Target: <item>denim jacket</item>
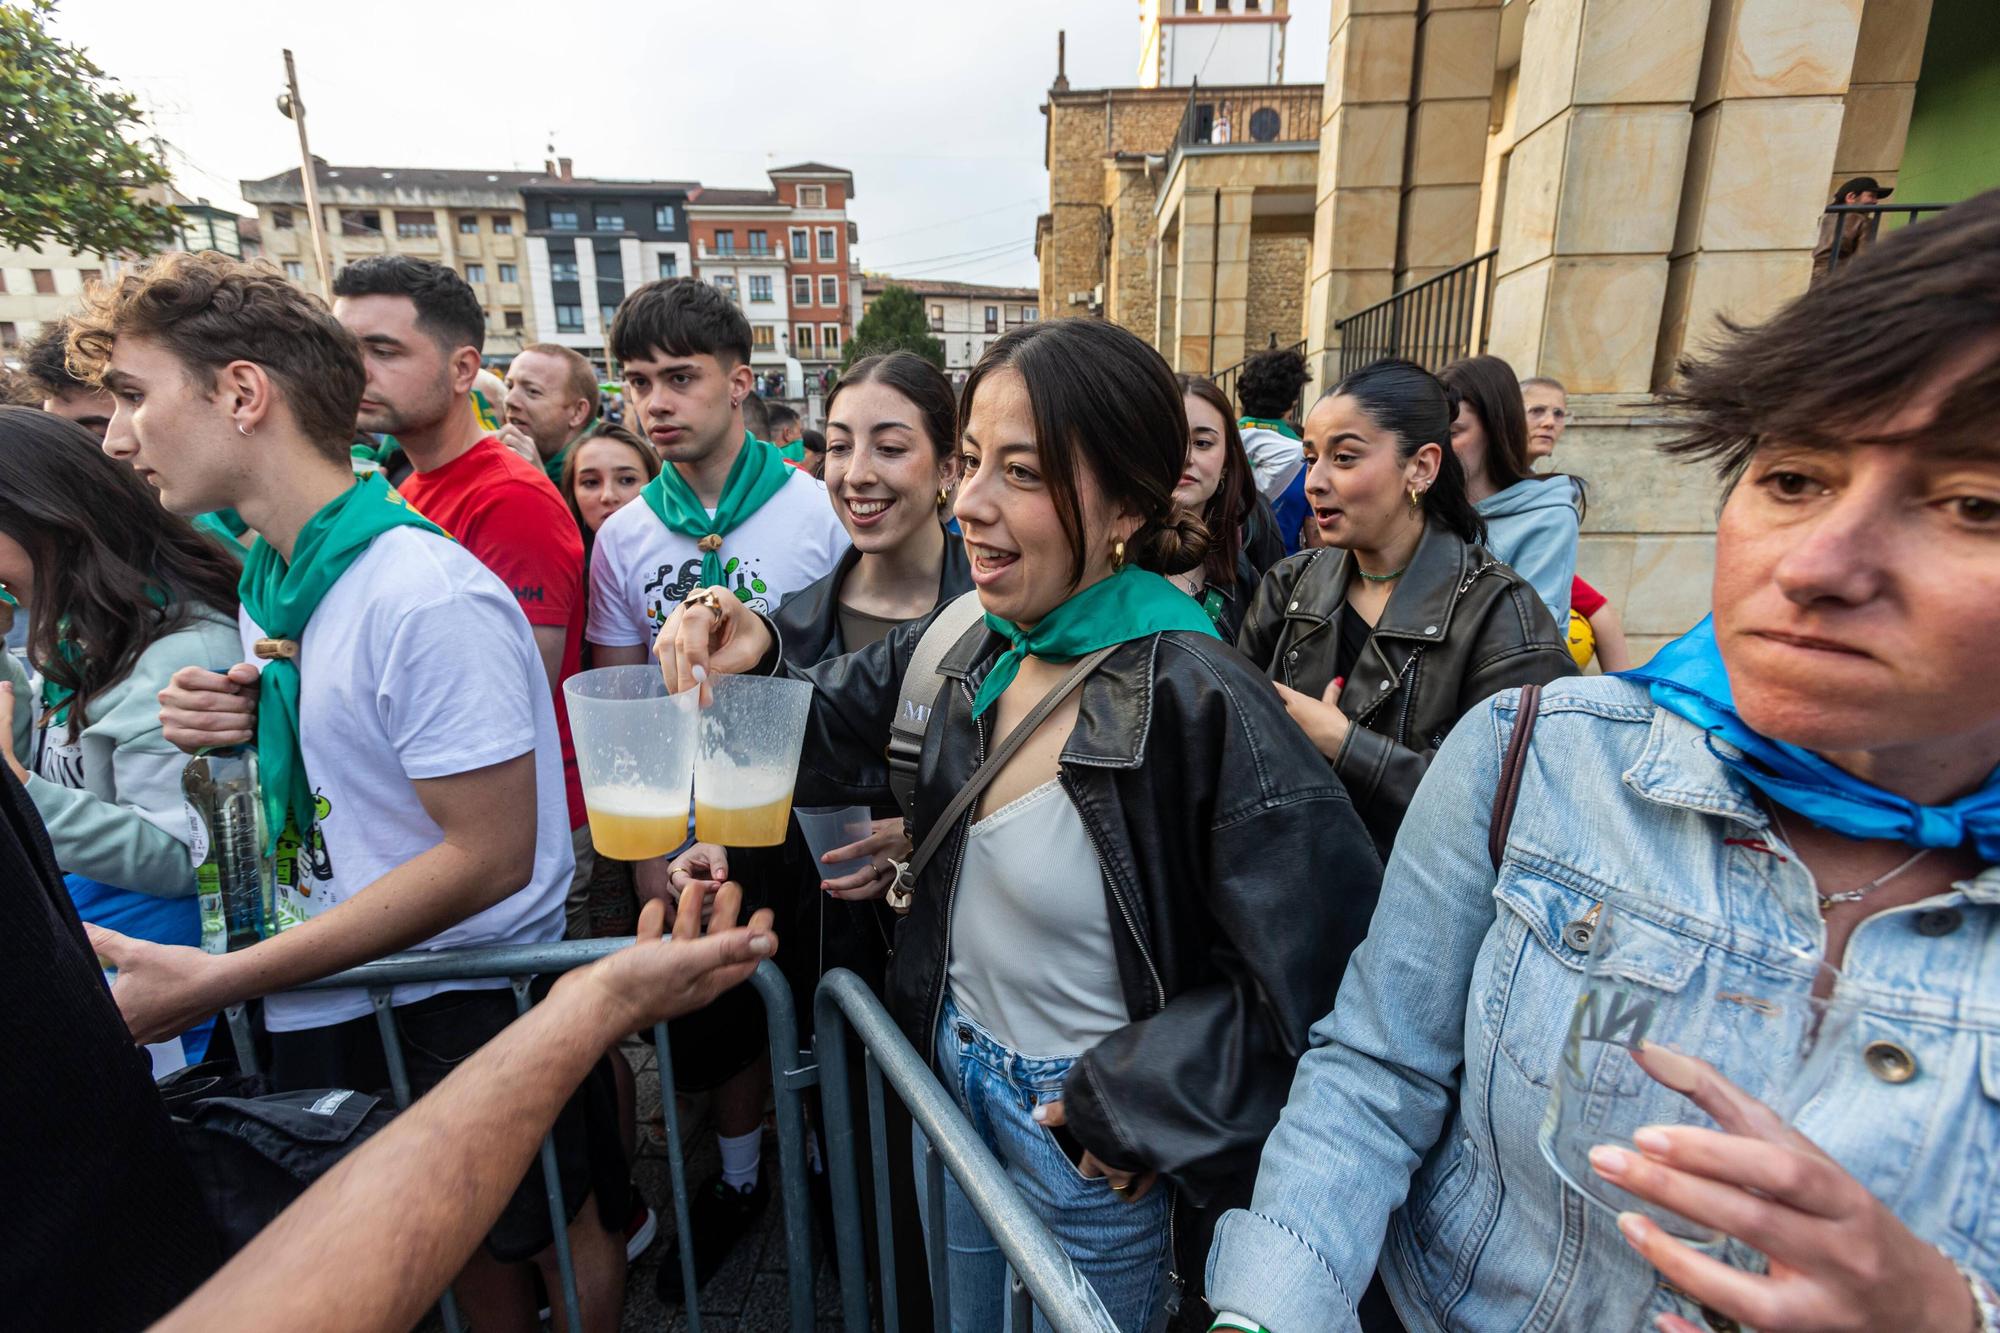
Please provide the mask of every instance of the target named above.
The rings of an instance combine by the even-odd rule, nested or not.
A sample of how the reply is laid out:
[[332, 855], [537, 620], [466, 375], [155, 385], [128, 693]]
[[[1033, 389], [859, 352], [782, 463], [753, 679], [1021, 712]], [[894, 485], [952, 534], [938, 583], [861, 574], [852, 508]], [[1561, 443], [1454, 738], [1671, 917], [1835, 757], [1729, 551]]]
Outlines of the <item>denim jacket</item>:
[[[1641, 685], [1600, 676], [1546, 686], [1501, 871], [1491, 868], [1486, 817], [1520, 696], [1509, 690], [1468, 714], [1446, 740], [1407, 814], [1367, 939], [1351, 960], [1333, 1012], [1319, 1023], [1261, 1163], [1252, 1206], [1223, 1217], [1209, 1260], [1209, 1301], [1281, 1333], [1356, 1328], [1355, 1307], [1375, 1267], [1411, 1330], [1646, 1330], [1660, 1311], [1702, 1324], [1698, 1305], [1668, 1286], [1619, 1236], [1612, 1215], [1561, 1183], [1536, 1140], [1583, 973], [1588, 931], [1571, 930], [1613, 886], [1651, 923], [1703, 952], [1693, 984], [1727, 985], [1759, 955], [1793, 945], [1820, 954], [1825, 939], [1812, 878], [1778, 841], [1751, 789], [1714, 756], [1699, 728], [1655, 706]], [[1841, 970], [1864, 1004], [1850, 1046], [1795, 1123], [1919, 1235], [1991, 1282], [2000, 1275], [2000, 868], [1990, 867], [1944, 894], [1865, 919], [1851, 935]], [[1732, 1264], [1757, 1267], [1755, 1254], [1730, 1241]], [[1715, 1051], [1694, 1049], [1728, 1075], [1735, 1071]]]

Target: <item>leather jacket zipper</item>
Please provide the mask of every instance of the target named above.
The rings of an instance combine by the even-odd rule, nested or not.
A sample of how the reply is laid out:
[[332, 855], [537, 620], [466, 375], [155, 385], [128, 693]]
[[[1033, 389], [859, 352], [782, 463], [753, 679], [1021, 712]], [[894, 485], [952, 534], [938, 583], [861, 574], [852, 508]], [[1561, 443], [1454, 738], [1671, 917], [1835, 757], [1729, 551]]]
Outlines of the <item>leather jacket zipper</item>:
[[1118, 883], [1103, 855], [1096, 833], [1089, 820], [1081, 817], [1082, 805], [1069, 775], [1062, 770], [1059, 762], [1059, 780], [1066, 794], [1079, 812], [1079, 819], [1090, 842], [1105, 884], [1145, 964], [1152, 982], [1158, 1008], [1163, 1009], [1167, 1001], [1162, 981], [1142, 933], [1138, 930], [1135, 917], [1119, 888]]

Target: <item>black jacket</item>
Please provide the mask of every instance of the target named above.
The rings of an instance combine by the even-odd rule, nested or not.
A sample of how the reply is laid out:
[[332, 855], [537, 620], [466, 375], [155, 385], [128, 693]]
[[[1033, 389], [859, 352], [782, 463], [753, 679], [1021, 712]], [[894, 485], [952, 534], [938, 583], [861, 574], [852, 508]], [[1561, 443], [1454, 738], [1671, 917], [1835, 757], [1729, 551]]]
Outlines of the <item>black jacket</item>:
[[[1078, 720], [1059, 758], [1060, 779], [1097, 850], [1125, 1004], [1132, 1021], [1078, 1059], [1063, 1087], [1068, 1124], [1082, 1145], [1112, 1167], [1165, 1173], [1198, 1206], [1223, 1193], [1244, 1198], [1313, 1024], [1330, 1009], [1349, 954], [1364, 936], [1379, 890], [1380, 862], [1340, 783], [1248, 663], [1211, 636], [1173, 631], [1122, 644], [1080, 687]], [[798, 798], [807, 804], [888, 800], [884, 747], [902, 676], [928, 617], [855, 654], [789, 672], [817, 686], [798, 777]], [[912, 1045], [929, 1053], [945, 987], [952, 903], [970, 819], [968, 811], [918, 881], [911, 913], [900, 921], [888, 988], [888, 1004]], [[915, 836], [973, 774], [992, 743], [991, 715], [975, 721], [971, 701], [1005, 640], [978, 625], [947, 653], [918, 770]]]
[[[781, 636], [786, 661], [797, 666], [811, 665], [848, 652], [843, 640], [838, 613], [838, 591], [863, 554], [850, 546], [829, 575], [785, 597], [772, 619]], [[940, 606], [974, 588], [962, 538], [946, 532], [939, 591], [934, 606]]]
[[[1341, 709], [1355, 723], [1333, 764], [1385, 856], [1435, 750], [1463, 714], [1500, 690], [1575, 675], [1577, 669], [1543, 602], [1527, 582], [1487, 552], [1433, 523], [1427, 530], [1337, 698]], [[1274, 680], [1318, 698], [1334, 677], [1339, 624], [1352, 557], [1344, 549], [1324, 548], [1288, 557], [1266, 576], [1238, 637], [1238, 647]]]

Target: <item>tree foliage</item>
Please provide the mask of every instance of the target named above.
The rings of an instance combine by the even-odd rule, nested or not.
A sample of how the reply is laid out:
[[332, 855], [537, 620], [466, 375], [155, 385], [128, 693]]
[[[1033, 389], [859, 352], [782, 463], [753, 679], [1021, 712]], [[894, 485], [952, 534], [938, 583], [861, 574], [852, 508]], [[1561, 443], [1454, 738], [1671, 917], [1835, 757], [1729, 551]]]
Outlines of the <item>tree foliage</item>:
[[55, 12], [54, 0], [28, 0], [24, 3], [0, 3], [0, 244], [26, 249], [45, 249], [56, 243], [72, 251], [98, 254], [156, 250], [172, 238], [178, 221], [175, 209], [135, 198], [134, 191], [168, 181], [169, 173], [160, 161], [126, 135], [143, 128], [134, 97], [116, 90], [82, 50], [50, 35], [46, 25]]
[[847, 346], [842, 364], [843, 372], [862, 357], [898, 351], [909, 351], [923, 357], [941, 370], [945, 368], [945, 350], [941, 341], [931, 334], [928, 318], [919, 297], [909, 288], [891, 282], [870, 303]]

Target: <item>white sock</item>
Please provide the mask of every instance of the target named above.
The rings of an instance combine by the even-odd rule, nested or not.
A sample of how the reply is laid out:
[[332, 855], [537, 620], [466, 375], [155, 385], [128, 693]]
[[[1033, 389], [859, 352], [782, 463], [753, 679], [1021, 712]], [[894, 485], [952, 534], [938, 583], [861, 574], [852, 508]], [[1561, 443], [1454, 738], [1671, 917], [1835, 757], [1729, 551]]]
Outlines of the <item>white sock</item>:
[[721, 1177], [725, 1185], [740, 1192], [747, 1192], [755, 1187], [759, 1178], [762, 1130], [758, 1129], [739, 1136], [717, 1135], [722, 1167]]

